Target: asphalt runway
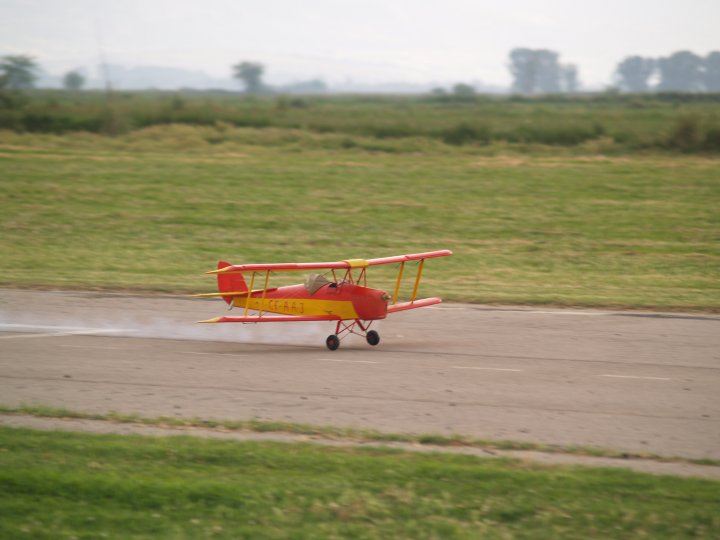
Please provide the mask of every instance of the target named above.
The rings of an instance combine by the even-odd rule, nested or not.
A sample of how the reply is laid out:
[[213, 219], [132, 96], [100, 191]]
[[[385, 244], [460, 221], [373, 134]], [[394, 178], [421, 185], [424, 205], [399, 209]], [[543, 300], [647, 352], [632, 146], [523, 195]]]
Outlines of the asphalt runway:
[[226, 313], [223, 301], [155, 296], [0, 289], [0, 405], [41, 404], [78, 410], [212, 418], [277, 420], [403, 432], [453, 434], [567, 445], [587, 445], [692, 458], [720, 458], [720, 317], [713, 315], [508, 308], [447, 304], [393, 315], [378, 325], [382, 343], [372, 348], [359, 338], [344, 341], [338, 351], [328, 352], [323, 341], [335, 325], [319, 323], [195, 325], [194, 321]]

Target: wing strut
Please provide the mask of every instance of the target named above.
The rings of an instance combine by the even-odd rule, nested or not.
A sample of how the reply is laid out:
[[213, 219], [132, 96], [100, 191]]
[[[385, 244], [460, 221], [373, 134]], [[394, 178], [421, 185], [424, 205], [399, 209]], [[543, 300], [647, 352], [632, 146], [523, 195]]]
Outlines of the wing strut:
[[[391, 301], [391, 306], [396, 304], [399, 294], [406, 260], [401, 260], [397, 278], [394, 292]], [[415, 302], [424, 266], [425, 258], [421, 258], [418, 267], [411, 298], [409, 303], [411, 304]], [[444, 252], [430, 252], [429, 255], [434, 256], [444, 256]], [[435, 255], [435, 253], [443, 253], [443, 255]], [[418, 254], [417, 257], [422, 256], [427, 254]], [[415, 255], [406, 257], [416, 257]], [[418, 260], [416, 259], [407, 259], [410, 260]], [[381, 263], [386, 265], [386, 262]]]
[[400, 289], [401, 282], [404, 270], [405, 261], [401, 261], [398, 276], [397, 278], [395, 290], [393, 295], [391, 304], [393, 305], [396, 304]]
[[[248, 315], [249, 306], [250, 302], [250, 295], [248, 295], [248, 296], [245, 307], [244, 313], [244, 317], [247, 317]], [[256, 273], [255, 271], [252, 272], [251, 281], [249, 287], [249, 291], [252, 291], [253, 289]]]
[[417, 292], [421, 277], [425, 259], [421, 259], [418, 268], [418, 270], [413, 290], [412, 296], [410, 302], [412, 303], [416, 300]]
[[[266, 270], [264, 286], [260, 303], [259, 317], [263, 315], [263, 311], [264, 301], [266, 297], [266, 295], [268, 283], [270, 271]], [[248, 298], [248, 304], [249, 302], [249, 296]]]

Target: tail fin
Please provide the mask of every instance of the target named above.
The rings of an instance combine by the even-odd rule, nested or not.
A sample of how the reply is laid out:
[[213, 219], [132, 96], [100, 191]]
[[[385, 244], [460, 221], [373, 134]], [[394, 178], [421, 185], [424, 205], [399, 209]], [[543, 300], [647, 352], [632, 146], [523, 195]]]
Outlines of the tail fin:
[[[218, 286], [218, 291], [221, 292], [247, 292], [248, 288], [241, 273], [229, 274], [224, 274], [217, 274]], [[230, 263], [223, 261], [219, 261], [217, 266], [218, 270], [232, 265]], [[233, 296], [223, 296], [223, 298], [227, 304], [231, 305], [233, 301]]]

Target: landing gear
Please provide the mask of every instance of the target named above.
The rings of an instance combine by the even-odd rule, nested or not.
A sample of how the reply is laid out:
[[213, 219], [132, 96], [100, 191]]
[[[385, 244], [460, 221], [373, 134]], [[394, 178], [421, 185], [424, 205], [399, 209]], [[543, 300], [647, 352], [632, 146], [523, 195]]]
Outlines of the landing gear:
[[[369, 321], [366, 325], [358, 318], [353, 320], [345, 321], [341, 320], [337, 322], [336, 330], [335, 334], [328, 336], [326, 343], [327, 348], [332, 351], [338, 349], [340, 342], [344, 334], [355, 334], [364, 337], [368, 343], [372, 346], [378, 345], [380, 341], [380, 337], [377, 331], [368, 330], [373, 321]], [[356, 330], [357, 327], [360, 331]]]
[[326, 345], [329, 350], [333, 351], [339, 348], [340, 342], [338, 336], [333, 334], [333, 335], [328, 336], [326, 340]]

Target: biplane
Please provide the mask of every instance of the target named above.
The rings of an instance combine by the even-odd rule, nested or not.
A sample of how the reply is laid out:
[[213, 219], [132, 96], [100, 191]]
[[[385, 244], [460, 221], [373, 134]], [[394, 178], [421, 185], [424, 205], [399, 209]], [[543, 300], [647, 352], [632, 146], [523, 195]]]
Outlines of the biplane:
[[[193, 295], [200, 297], [221, 297], [232, 308], [236, 307], [244, 310], [242, 316], [223, 316], [197, 322], [204, 323], [256, 323], [310, 321], [336, 321], [335, 333], [326, 338], [327, 349], [335, 350], [339, 347], [341, 339], [351, 334], [361, 335], [371, 345], [376, 346], [380, 341], [379, 332], [369, 329], [373, 321], [384, 319], [388, 314], [430, 306], [441, 302], [440, 298], [416, 298], [426, 259], [453, 255], [448, 249], [428, 252], [373, 259], [353, 259], [331, 262], [251, 264], [233, 265], [224, 261], [218, 262], [217, 269], [205, 273], [217, 275], [218, 292]], [[370, 266], [399, 264], [393, 294], [367, 286], [367, 271]], [[303, 284], [269, 288], [270, 273], [316, 271], [308, 275]], [[402, 280], [407, 263], [418, 262], [412, 293], [409, 301], [398, 303]], [[246, 283], [244, 275], [250, 275], [249, 287]], [[261, 288], [253, 288], [260, 282], [264, 283]]]

